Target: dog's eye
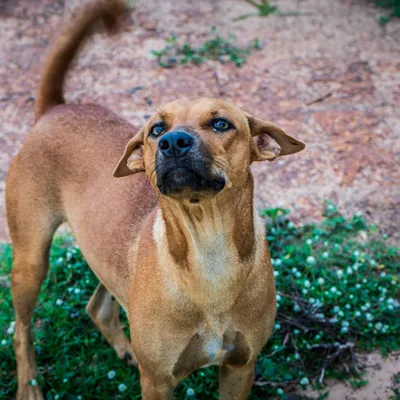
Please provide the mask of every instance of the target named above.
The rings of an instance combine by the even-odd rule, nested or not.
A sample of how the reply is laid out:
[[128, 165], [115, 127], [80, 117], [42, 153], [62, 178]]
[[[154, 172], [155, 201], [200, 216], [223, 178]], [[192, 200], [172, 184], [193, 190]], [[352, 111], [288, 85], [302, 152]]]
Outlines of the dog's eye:
[[233, 127], [231, 123], [225, 119], [221, 118], [220, 118], [212, 121], [212, 128], [217, 132], [224, 132], [232, 128]]
[[157, 123], [151, 127], [150, 132], [149, 134], [154, 137], [158, 137], [160, 135], [164, 132], [164, 124], [162, 123]]

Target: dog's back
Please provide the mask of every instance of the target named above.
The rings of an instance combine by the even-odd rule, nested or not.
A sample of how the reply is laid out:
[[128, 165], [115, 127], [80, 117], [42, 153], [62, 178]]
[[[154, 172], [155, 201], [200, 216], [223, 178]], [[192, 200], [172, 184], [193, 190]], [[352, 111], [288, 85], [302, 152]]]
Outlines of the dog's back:
[[[18, 273], [18, 259], [25, 259], [27, 251], [34, 262], [32, 275], [40, 278], [47, 272], [47, 257], [43, 258], [43, 252], [47, 254], [54, 232], [62, 222], [68, 221], [88, 262], [96, 272], [96, 265], [119, 269], [120, 276], [126, 273], [126, 255], [128, 245], [139, 232], [141, 223], [156, 204], [155, 194], [144, 175], [140, 174], [122, 182], [112, 176], [115, 166], [124, 150], [125, 145], [136, 133], [137, 129], [105, 108], [97, 105], [72, 105], [64, 104], [63, 87], [65, 76], [74, 57], [93, 24], [102, 19], [110, 29], [116, 26], [117, 18], [124, 10], [122, 0], [92, 2], [82, 9], [56, 41], [45, 64], [38, 91], [35, 109], [36, 122], [20, 152], [12, 162], [7, 179], [6, 190], [7, 219], [15, 251], [13, 280]], [[36, 241], [32, 247], [32, 237]]]

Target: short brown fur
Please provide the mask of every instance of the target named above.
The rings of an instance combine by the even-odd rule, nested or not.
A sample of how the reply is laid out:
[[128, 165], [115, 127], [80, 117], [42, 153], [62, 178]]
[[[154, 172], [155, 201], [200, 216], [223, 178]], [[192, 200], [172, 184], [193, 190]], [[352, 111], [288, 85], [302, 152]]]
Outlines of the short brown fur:
[[[122, 0], [90, 2], [80, 10], [55, 45], [44, 68], [36, 104], [36, 123], [20, 152], [13, 161], [8, 174], [6, 189], [7, 217], [14, 249], [12, 288], [16, 319], [14, 340], [18, 371], [18, 400], [44, 399], [39, 387], [28, 383], [38, 375], [30, 324], [37, 295], [48, 270], [48, 254], [54, 232], [63, 221], [68, 221], [88, 263], [101, 282], [87, 306], [89, 315], [119, 356], [140, 368], [143, 399], [172, 399], [174, 386], [195, 369], [214, 364], [220, 365], [220, 399], [246, 399], [252, 386], [255, 359], [270, 335], [275, 317], [275, 284], [263, 224], [253, 207], [253, 180], [250, 170], [251, 162], [273, 159], [302, 150], [305, 146], [271, 123], [256, 118], [220, 99], [177, 100], [162, 107], [140, 131], [108, 110], [98, 105], [64, 105], [62, 90], [64, 79], [72, 59], [93, 23], [100, 19], [115, 25], [117, 16], [125, 9]], [[167, 131], [184, 130], [198, 141], [211, 164], [211, 173], [224, 177], [224, 187], [218, 192], [194, 192], [188, 187], [169, 196], [161, 193], [157, 184], [156, 156], [159, 152], [159, 140], [149, 135], [152, 122], [163, 120]], [[216, 117], [228, 118], [233, 125], [228, 132], [217, 134], [209, 123]], [[128, 314], [132, 343], [124, 336], [118, 318], [120, 304]], [[132, 176], [125, 179], [113, 179], [113, 170], [116, 177]]]

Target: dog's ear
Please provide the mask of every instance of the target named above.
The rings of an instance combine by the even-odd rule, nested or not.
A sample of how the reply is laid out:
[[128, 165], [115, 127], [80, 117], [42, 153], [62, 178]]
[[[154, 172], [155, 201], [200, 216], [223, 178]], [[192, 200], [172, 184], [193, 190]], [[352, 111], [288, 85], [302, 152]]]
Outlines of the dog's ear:
[[267, 160], [272, 161], [281, 156], [292, 154], [300, 151], [305, 148], [305, 144], [288, 135], [279, 127], [270, 122], [259, 119], [246, 113], [246, 116], [249, 124], [250, 132], [253, 138], [251, 149], [251, 162], [256, 161], [262, 161]]
[[145, 170], [143, 156], [143, 130], [141, 130], [129, 141], [126, 147], [123, 155], [113, 173], [113, 177], [123, 177], [140, 172], [144, 172]]

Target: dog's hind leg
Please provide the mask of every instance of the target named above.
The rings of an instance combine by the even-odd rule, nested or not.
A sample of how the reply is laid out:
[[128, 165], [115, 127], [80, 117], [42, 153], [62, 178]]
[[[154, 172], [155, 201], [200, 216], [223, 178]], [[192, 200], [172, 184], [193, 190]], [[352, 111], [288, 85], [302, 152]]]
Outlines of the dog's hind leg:
[[45, 179], [36, 181], [26, 176], [30, 174], [26, 172], [24, 180], [17, 165], [12, 165], [8, 176], [6, 194], [7, 218], [13, 246], [13, 265], [11, 279], [12, 298], [16, 315], [14, 337], [14, 345], [17, 363], [18, 387], [17, 400], [35, 400], [43, 398], [40, 390], [35, 381], [38, 372], [35, 357], [31, 327], [31, 320], [39, 290], [48, 270], [49, 262], [48, 258], [53, 234], [62, 221], [62, 216], [51, 205], [51, 198], [46, 191]]
[[107, 341], [115, 350], [120, 358], [125, 360], [130, 365], [137, 365], [137, 361], [134, 355], [131, 345], [122, 328], [119, 317], [120, 310], [120, 306], [118, 302], [105, 287], [101, 282], [96, 289], [86, 308], [87, 311], [92, 320], [102, 333]]

